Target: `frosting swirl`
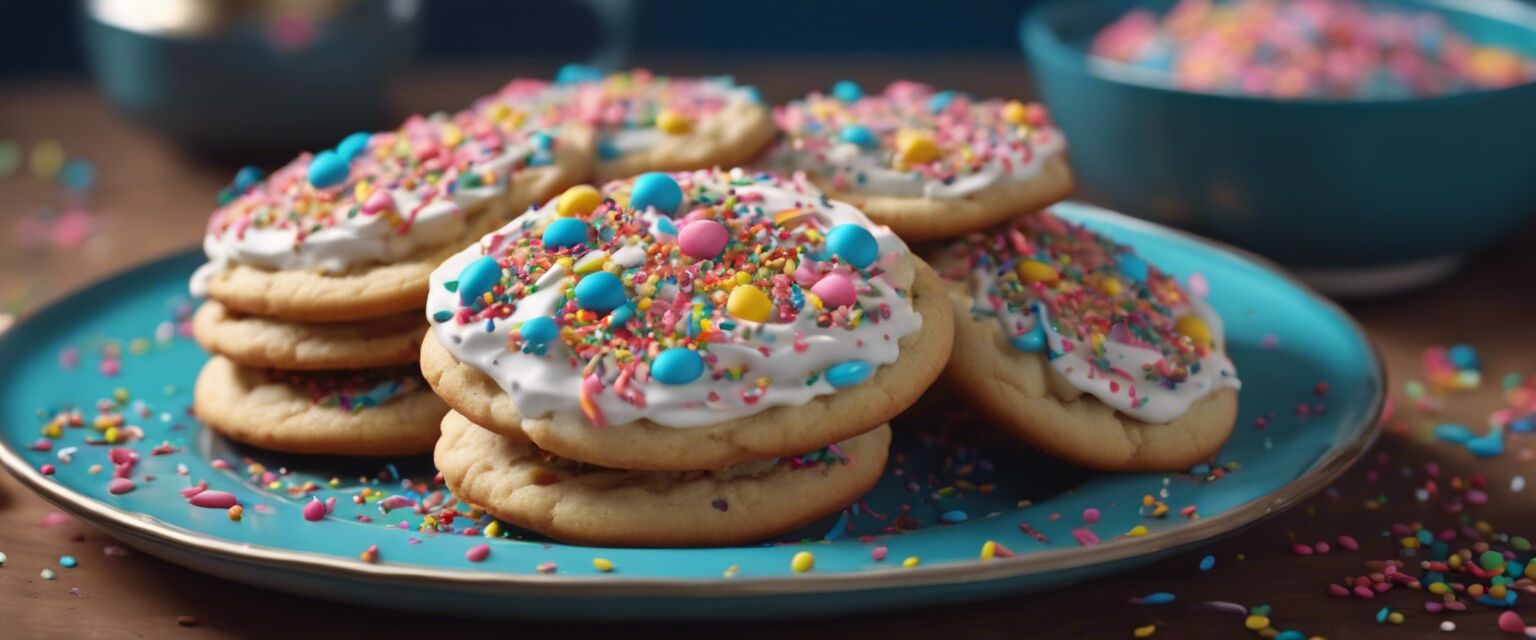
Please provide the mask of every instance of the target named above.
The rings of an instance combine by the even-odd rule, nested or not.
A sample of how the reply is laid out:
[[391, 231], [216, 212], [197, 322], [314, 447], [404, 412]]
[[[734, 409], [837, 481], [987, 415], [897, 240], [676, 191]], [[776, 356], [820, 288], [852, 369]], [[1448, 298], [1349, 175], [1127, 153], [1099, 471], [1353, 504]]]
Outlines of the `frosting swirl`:
[[999, 100], [976, 100], [956, 91], [939, 91], [913, 82], [896, 82], [880, 94], [863, 96], [855, 84], [840, 82], [838, 97], [816, 93], [776, 109], [775, 116], [787, 139], [774, 160], [789, 169], [808, 171], [819, 184], [835, 192], [873, 196], [945, 200], [964, 198], [1005, 181], [1027, 181], [1039, 175], [1046, 161], [1066, 149], [1064, 137], [1051, 123], [1043, 105]]
[[540, 209], [532, 210], [448, 260], [432, 274], [427, 311], [437, 338], [456, 358], [493, 378], [525, 416], [539, 417], [559, 412], [578, 413], [594, 424], [620, 424], [643, 419], [678, 428], [714, 425], [777, 406], [793, 406], [867, 380], [878, 367], [897, 361], [899, 339], [922, 328], [909, 296], [915, 268], [906, 246], [886, 228], [874, 226], [854, 207], [817, 196], [814, 188], [769, 175], [750, 175], [737, 170], [646, 175], [605, 185], [600, 200], [590, 187], [576, 187]]
[[193, 294], [203, 296], [207, 279], [235, 262], [277, 270], [311, 269], [335, 274], [357, 266], [397, 261], [421, 249], [442, 245], [459, 238], [466, 228], [466, 218], [474, 208], [505, 192], [520, 169], [553, 163], [554, 137], [538, 129], [544, 120], [532, 120], [502, 103], [483, 101], [473, 108], [450, 115], [412, 116], [396, 131], [350, 136], [334, 149], [302, 155], [266, 179], [253, 182], [237, 177], [236, 192], [211, 217], [203, 243], [209, 262], [192, 277]]
[[1145, 262], [1133, 250], [1046, 212], [1024, 216], [1001, 228], [971, 236], [950, 248], [946, 279], [968, 283], [973, 318], [994, 317], [1015, 350], [1045, 354], [1054, 370], [1075, 387], [1125, 414], [1150, 423], [1167, 423], [1184, 414], [1194, 402], [1222, 388], [1240, 388], [1234, 368], [1224, 349], [1223, 329], [1219, 316], [1201, 300], [1188, 294], [1173, 278]]

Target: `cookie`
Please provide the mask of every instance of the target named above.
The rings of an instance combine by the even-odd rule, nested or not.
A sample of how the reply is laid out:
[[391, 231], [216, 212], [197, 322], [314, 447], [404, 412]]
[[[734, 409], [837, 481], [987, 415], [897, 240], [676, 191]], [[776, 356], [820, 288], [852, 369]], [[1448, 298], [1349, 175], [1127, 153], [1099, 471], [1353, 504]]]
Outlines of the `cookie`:
[[915, 401], [940, 373], [952, 343], [953, 314], [940, 281], [890, 230], [873, 225], [854, 208], [819, 196], [811, 187], [766, 174], [702, 171], [609, 183], [598, 195], [563, 196], [519, 219], [448, 260], [433, 275], [427, 310], [435, 338], [423, 341], [422, 374], [451, 407], [496, 433], [523, 433], [542, 449], [563, 457], [614, 468], [667, 471], [710, 469], [817, 449], [875, 429]]
[[222, 355], [239, 364], [252, 367], [303, 370], [361, 369], [393, 366], [413, 363], [419, 358], [420, 344], [427, 325], [418, 311], [376, 319], [345, 323], [299, 323], [232, 312], [214, 299], [203, 303], [192, 318], [192, 335], [205, 350]]
[[633, 471], [596, 467], [550, 456], [532, 445], [518, 443], [481, 428], [452, 411], [442, 421], [442, 436], [435, 449], [434, 460], [453, 495], [481, 508], [502, 521], [570, 543], [603, 546], [650, 547], [719, 546], [757, 542], [794, 531], [854, 503], [874, 486], [883, 471], [892, 434], [886, 425], [809, 455], [748, 463], [715, 471]]
[[587, 124], [598, 132], [597, 181], [604, 182], [656, 171], [673, 172], [745, 165], [766, 149], [777, 135], [771, 109], [764, 104], [754, 88], [736, 85], [730, 77], [691, 78], [659, 76], [642, 69], [605, 76], [592, 72], [565, 75], [571, 80], [542, 92], [530, 89], [525, 82], [511, 89], [515, 102], [534, 102], [559, 115], [550, 117]]
[[997, 424], [1047, 454], [1084, 466], [1108, 471], [1177, 471], [1212, 458], [1228, 438], [1236, 418], [1239, 379], [1225, 351], [1222, 321], [1210, 306], [1128, 248], [1046, 212], [1023, 216], [1000, 228], [969, 236], [943, 250], [934, 263], [950, 289], [957, 316], [956, 345], [944, 375], [947, 387]]
[[398, 131], [349, 137], [335, 149], [302, 156], [264, 180], [250, 180], [243, 171], [228, 195], [229, 201], [213, 214], [203, 243], [210, 262], [195, 273], [190, 287], [194, 295], [211, 297], [234, 311], [301, 322], [334, 322], [384, 317], [420, 307], [425, 297], [426, 279], [433, 267], [458, 248], [571, 185], [586, 180], [592, 170], [594, 137], [582, 125], [540, 127], [499, 104], [487, 102], [455, 115], [412, 116]]
[[244, 367], [224, 357], [214, 355], [202, 369], [195, 384], [193, 409], [198, 419], [226, 437], [253, 446], [290, 453], [365, 456], [413, 455], [431, 451], [438, 435], [438, 425], [448, 408], [421, 383], [414, 367], [351, 372], [290, 372]]
[[1063, 135], [1052, 124], [1043, 105], [993, 99], [978, 101], [955, 91], [935, 91], [924, 85], [899, 81], [877, 95], [863, 95], [856, 85], [844, 82], [832, 96], [815, 93], [777, 109], [775, 115], [784, 135], [769, 164], [786, 171], [803, 171], [832, 198], [858, 206], [875, 222], [887, 225], [908, 242], [954, 237], [999, 224], [1019, 214], [1035, 211], [1068, 197], [1073, 187]]

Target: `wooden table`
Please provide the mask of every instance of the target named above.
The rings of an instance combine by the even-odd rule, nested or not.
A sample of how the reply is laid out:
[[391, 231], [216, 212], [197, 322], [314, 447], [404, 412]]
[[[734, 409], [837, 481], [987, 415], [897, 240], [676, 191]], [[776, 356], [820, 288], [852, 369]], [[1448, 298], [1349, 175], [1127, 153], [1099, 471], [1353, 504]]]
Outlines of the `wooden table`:
[[[1501, 404], [1498, 379], [1504, 372], [1536, 369], [1536, 300], [1523, 288], [1536, 274], [1524, 234], [1446, 283], [1415, 294], [1348, 306], [1368, 329], [1387, 360], [1394, 385], [1423, 376], [1418, 359], [1424, 346], [1469, 341], [1481, 350], [1488, 380], [1480, 389], [1453, 397], [1440, 417], [1398, 411], [1410, 435], [1387, 435], [1373, 455], [1336, 485], [1337, 494], [1319, 497], [1218, 544], [1138, 571], [1051, 593], [955, 607], [811, 622], [653, 627], [670, 635], [728, 633], [744, 638], [942, 635], [948, 637], [1128, 637], [1135, 627], [1156, 623], [1159, 637], [1253, 637], [1238, 616], [1193, 610], [1192, 604], [1210, 600], [1272, 605], [1275, 626], [1333, 638], [1364, 638], [1437, 633], [1442, 618], [1458, 623], [1457, 637], [1496, 637], [1495, 614], [1476, 605], [1466, 614], [1441, 616], [1424, 613], [1421, 596], [1400, 590], [1371, 602], [1329, 598], [1324, 589], [1337, 576], [1362, 574], [1365, 561], [1391, 557], [1395, 547], [1380, 534], [1393, 522], [1421, 521], [1440, 528], [1456, 521], [1413, 499], [1426, 460], [1439, 463], [1443, 478], [1480, 473], [1488, 477], [1491, 501], [1470, 515], [1536, 538], [1536, 490], [1511, 493], [1510, 478], [1533, 470], [1528, 435], [1498, 459], [1476, 460], [1458, 448], [1429, 442], [1424, 430], [1443, 419], [1478, 426]], [[515, 633], [522, 637], [599, 638], [626, 631], [620, 627], [516, 624], [451, 620], [314, 601], [216, 580], [134, 552], [119, 557], [102, 553], [114, 541], [94, 528], [74, 522], [44, 527], [51, 507], [0, 473], [0, 550], [10, 556], [0, 575], [0, 637], [195, 637], [345, 633], [357, 636]], [[94, 160], [100, 176], [89, 207], [99, 213], [103, 231], [76, 251], [19, 250], [11, 235], [21, 216], [57, 200], [55, 184], [23, 175], [0, 181], [0, 305], [26, 297], [33, 305], [127, 266], [198, 243], [205, 217], [235, 169], [191, 158], [113, 113], [87, 83], [71, 80], [0, 86], [0, 140], [59, 140], [69, 154]], [[1027, 90], [1022, 65], [1008, 58], [929, 59], [904, 63], [858, 58], [836, 66], [817, 60], [711, 60], [706, 66], [662, 59], [653, 68], [673, 73], [728, 72], [759, 86], [770, 100], [781, 100], [848, 76], [874, 87], [901, 75], [989, 95], [1017, 95]], [[519, 73], [548, 74], [554, 63], [434, 71], [421, 70], [400, 79], [397, 102], [405, 112], [453, 107]], [[1363, 551], [1301, 558], [1290, 554], [1290, 541], [1331, 540], [1342, 532], [1360, 539]], [[66, 553], [82, 558], [82, 566], [47, 582], [37, 573]], [[1179, 603], [1160, 607], [1130, 606], [1127, 598], [1160, 591], [1177, 593]], [[1384, 605], [1407, 614], [1403, 626], [1377, 625], [1373, 618]], [[1217, 557], [1216, 569], [1202, 574], [1196, 566], [1207, 552]], [[1411, 480], [1398, 473], [1405, 466], [1419, 470]], [[1377, 509], [1366, 508], [1366, 500], [1385, 497]]]

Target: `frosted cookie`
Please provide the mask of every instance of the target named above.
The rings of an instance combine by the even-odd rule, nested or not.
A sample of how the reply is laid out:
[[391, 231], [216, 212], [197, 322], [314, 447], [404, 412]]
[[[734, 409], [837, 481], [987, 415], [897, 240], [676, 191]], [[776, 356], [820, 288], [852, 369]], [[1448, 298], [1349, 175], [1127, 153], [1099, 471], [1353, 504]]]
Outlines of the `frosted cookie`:
[[418, 311], [376, 319], [345, 323], [300, 323], [242, 314], [231, 311], [213, 299], [203, 303], [192, 318], [192, 335], [205, 350], [225, 356], [239, 364], [255, 367], [301, 370], [365, 369], [414, 363], [419, 358], [420, 344], [427, 327]]
[[210, 262], [196, 272], [190, 285], [194, 295], [211, 297], [239, 312], [306, 322], [329, 322], [382, 317], [420, 307], [425, 297], [426, 278], [436, 264], [468, 242], [571, 185], [589, 179], [594, 151], [592, 133], [579, 125], [545, 128], [501, 103], [487, 101], [454, 115], [412, 116], [397, 131], [349, 136], [334, 149], [303, 155], [262, 181], [244, 171], [208, 224], [203, 244]]
[[365, 456], [409, 455], [430, 452], [437, 438], [439, 423], [448, 408], [422, 384], [415, 367], [344, 372], [291, 372], [243, 367], [222, 356], [214, 356], [203, 368], [195, 384], [193, 409], [198, 419], [226, 437], [253, 446], [290, 453]]
[[785, 135], [769, 162], [783, 171], [803, 171], [831, 197], [858, 206], [875, 222], [887, 225], [908, 242], [957, 236], [1001, 223], [1016, 215], [1037, 210], [1068, 197], [1073, 185], [1066, 159], [1064, 137], [1051, 123], [1044, 106], [1004, 100], [975, 100], [957, 91], [936, 91], [917, 83], [898, 82], [876, 95], [863, 95], [855, 84], [844, 82], [830, 96], [816, 93], [776, 109], [775, 116]]
[[951, 389], [998, 424], [1045, 453], [1088, 467], [1115, 471], [1184, 469], [1212, 457], [1229, 436], [1235, 420], [1240, 383], [1225, 351], [1222, 321], [1208, 305], [1126, 247], [1044, 212], [1023, 216], [998, 229], [973, 234], [947, 248], [934, 263], [952, 293], [957, 315], [956, 346], [944, 378]]
[[632, 471], [598, 467], [553, 456], [530, 444], [518, 443], [481, 428], [452, 411], [442, 421], [442, 436], [435, 449], [435, 463], [453, 494], [505, 522], [570, 543], [605, 546], [661, 547], [712, 546], [754, 543], [797, 530], [856, 502], [875, 485], [883, 470], [891, 437], [890, 427], [884, 425], [846, 441], [803, 455], [746, 463], [712, 471]]
[[531, 91], [525, 84], [516, 88], [517, 103], [535, 102], [558, 115], [549, 116], [585, 124], [597, 130], [597, 178], [600, 182], [655, 171], [684, 171], [744, 165], [768, 147], [777, 134], [771, 111], [752, 87], [736, 85], [730, 77], [693, 78], [658, 76], [641, 69], [604, 76], [576, 74], [547, 92]]
[[937, 378], [951, 346], [953, 315], [939, 279], [890, 230], [873, 225], [854, 208], [813, 194], [814, 188], [767, 175], [701, 171], [677, 174], [648, 174], [595, 189], [578, 186], [452, 257], [433, 273], [427, 309], [434, 335], [423, 343], [422, 374], [449, 405], [476, 423], [501, 434], [523, 434], [554, 455], [614, 468], [649, 470], [709, 469], [814, 450], [873, 430], [909, 405]]

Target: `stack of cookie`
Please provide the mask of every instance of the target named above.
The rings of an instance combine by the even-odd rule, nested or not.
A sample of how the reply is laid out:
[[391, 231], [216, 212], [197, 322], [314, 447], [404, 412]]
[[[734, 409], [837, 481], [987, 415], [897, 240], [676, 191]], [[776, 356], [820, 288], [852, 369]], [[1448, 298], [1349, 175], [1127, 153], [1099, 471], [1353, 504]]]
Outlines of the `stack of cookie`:
[[855, 84], [843, 82], [826, 95], [815, 93], [775, 111], [784, 136], [770, 161], [783, 170], [802, 171], [832, 197], [860, 205], [875, 221], [888, 225], [908, 241], [951, 239], [934, 253], [935, 264], [949, 288], [958, 319], [955, 352], [944, 375], [948, 387], [994, 423], [1037, 449], [1080, 465], [1107, 470], [1181, 470], [1213, 457], [1229, 435], [1235, 420], [1237, 377], [1224, 348], [1220, 318], [1197, 296], [1126, 248], [1043, 210], [1071, 194], [1072, 183], [1065, 156], [1066, 142], [1040, 104], [979, 99], [910, 82], [896, 82], [879, 94], [867, 95]]
[[433, 327], [420, 352], [422, 371], [434, 390], [455, 410], [444, 419], [434, 459], [454, 494], [507, 522], [570, 542], [614, 545], [678, 546], [746, 543], [785, 533], [845, 507], [870, 488], [882, 473], [890, 437], [886, 421], [911, 405], [940, 374], [952, 344], [952, 313], [938, 278], [889, 229], [873, 224], [856, 208], [824, 198], [813, 186], [770, 175], [715, 171], [653, 173], [592, 188], [576, 187], [451, 257], [432, 274], [427, 310]]
[[195, 384], [194, 411], [212, 428], [236, 441], [285, 452], [354, 455], [391, 455], [430, 452], [445, 407], [422, 382], [416, 358], [425, 325], [422, 314], [429, 272], [454, 250], [568, 186], [589, 178], [595, 152], [592, 133], [579, 125], [550, 126], [500, 100], [487, 99], [460, 113], [412, 117], [394, 132], [350, 135], [334, 149], [303, 155], [265, 180], [243, 171], [210, 222], [204, 243], [210, 261], [193, 276], [192, 291], [209, 298], [194, 316], [193, 335], [213, 355]]

